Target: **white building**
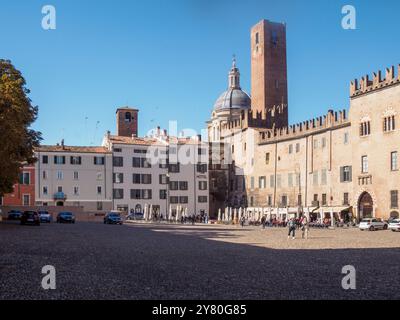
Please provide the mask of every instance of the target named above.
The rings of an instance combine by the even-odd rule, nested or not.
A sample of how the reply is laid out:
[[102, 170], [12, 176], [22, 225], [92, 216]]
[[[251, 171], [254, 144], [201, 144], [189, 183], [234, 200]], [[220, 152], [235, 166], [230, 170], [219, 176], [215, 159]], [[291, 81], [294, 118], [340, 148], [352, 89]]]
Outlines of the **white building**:
[[156, 134], [149, 137], [137, 138], [137, 113], [136, 109], [123, 108], [117, 110], [117, 122], [118, 134], [114, 136], [107, 133], [102, 144], [113, 154], [112, 176], [113, 180], [113, 209], [128, 212], [143, 212], [145, 207], [152, 208], [152, 214], [156, 214], [166, 216], [171, 210], [174, 215], [178, 209], [190, 215], [209, 215], [208, 174], [208, 144], [201, 142], [201, 138], [183, 138], [169, 137], [165, 131], [161, 133], [159, 129]]
[[74, 206], [83, 207], [84, 212], [104, 212], [112, 209], [112, 153], [103, 147], [76, 147], [66, 146], [62, 143], [61, 145], [51, 146], [42, 146], [35, 149], [35, 154], [38, 160], [35, 165], [36, 178], [35, 181], [35, 204], [39, 206]]

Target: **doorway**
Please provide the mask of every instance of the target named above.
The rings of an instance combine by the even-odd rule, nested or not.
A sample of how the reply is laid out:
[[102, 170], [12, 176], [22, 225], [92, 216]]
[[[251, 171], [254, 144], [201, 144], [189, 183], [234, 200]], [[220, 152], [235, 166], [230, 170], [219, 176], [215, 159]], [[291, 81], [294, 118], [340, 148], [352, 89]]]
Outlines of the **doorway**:
[[358, 209], [360, 220], [366, 218], [372, 218], [373, 216], [373, 201], [371, 196], [367, 191], [360, 195]]

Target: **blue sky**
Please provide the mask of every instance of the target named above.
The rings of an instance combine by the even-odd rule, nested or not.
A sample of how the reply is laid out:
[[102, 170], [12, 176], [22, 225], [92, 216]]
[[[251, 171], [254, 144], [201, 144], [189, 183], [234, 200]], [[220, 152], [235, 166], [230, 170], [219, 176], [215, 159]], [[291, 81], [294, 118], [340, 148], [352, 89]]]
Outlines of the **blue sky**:
[[[242, 77], [242, 88], [250, 93], [250, 28], [263, 18], [287, 24], [289, 100], [289, 122], [294, 123], [325, 114], [329, 108], [337, 109], [348, 108], [349, 82], [354, 78], [400, 63], [400, 46], [398, 32], [399, 1], [353, 1], [317, 0], [308, 1], [284, 0], [275, 1], [263, 0], [159, 0], [69, 1], [0, 0], [1, 22], [0, 58], [10, 59], [26, 78], [33, 102], [40, 107], [39, 119], [33, 127], [42, 132], [45, 144], [55, 144], [63, 138], [68, 145], [85, 145], [100, 144], [105, 130], [115, 131], [115, 108], [127, 105], [140, 108], [139, 132], [142, 136], [157, 125], [168, 128], [168, 120], [177, 120], [179, 129], [192, 128], [200, 132], [209, 117], [215, 100], [227, 86], [227, 76], [231, 63], [232, 54], [236, 54]], [[357, 11], [357, 30], [345, 30], [341, 28], [341, 8], [348, 3], [354, 5]], [[55, 5], [57, 12], [57, 30], [46, 31], [41, 28], [42, 6], [48, 4]]]

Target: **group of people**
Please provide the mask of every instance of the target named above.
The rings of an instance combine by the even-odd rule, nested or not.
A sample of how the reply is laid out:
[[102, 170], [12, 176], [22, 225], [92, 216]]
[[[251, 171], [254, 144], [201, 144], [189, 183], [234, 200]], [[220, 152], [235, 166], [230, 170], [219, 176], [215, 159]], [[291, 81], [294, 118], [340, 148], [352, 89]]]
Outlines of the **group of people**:
[[[261, 218], [261, 224], [264, 229], [267, 227], [288, 227], [289, 231], [288, 235], [288, 239], [293, 238], [291, 239], [295, 239], [296, 230], [301, 230], [303, 239], [308, 239], [309, 235], [309, 229], [310, 227], [309, 220], [306, 215], [303, 214], [300, 218], [292, 218], [288, 220], [284, 219], [280, 220], [280, 219], [273, 218], [267, 219], [266, 215]], [[243, 228], [247, 220], [243, 215], [240, 220], [240, 224]]]

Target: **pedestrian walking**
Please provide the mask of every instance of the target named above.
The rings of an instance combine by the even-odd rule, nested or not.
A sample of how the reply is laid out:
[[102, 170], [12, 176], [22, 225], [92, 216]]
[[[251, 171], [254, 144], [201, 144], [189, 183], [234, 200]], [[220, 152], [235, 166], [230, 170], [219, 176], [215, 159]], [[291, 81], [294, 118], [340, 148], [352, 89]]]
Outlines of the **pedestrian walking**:
[[243, 229], [245, 222], [245, 218], [243, 215], [240, 220], [240, 223]]
[[309, 224], [308, 219], [304, 214], [301, 221], [302, 238], [303, 239], [308, 239], [309, 233]]
[[264, 215], [261, 220], [261, 223], [264, 230], [266, 226], [266, 218]]
[[289, 220], [288, 225], [289, 230], [288, 237], [289, 240], [292, 235], [292, 237], [293, 241], [295, 238], [296, 224], [296, 220], [293, 218]]

